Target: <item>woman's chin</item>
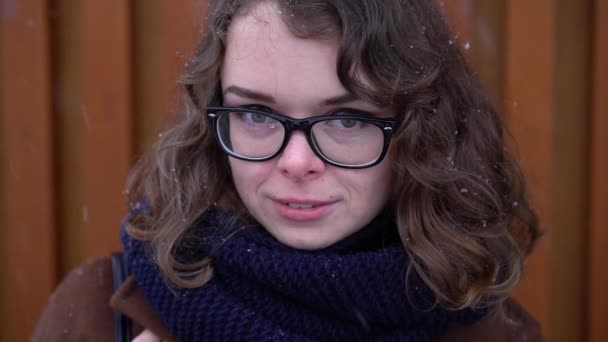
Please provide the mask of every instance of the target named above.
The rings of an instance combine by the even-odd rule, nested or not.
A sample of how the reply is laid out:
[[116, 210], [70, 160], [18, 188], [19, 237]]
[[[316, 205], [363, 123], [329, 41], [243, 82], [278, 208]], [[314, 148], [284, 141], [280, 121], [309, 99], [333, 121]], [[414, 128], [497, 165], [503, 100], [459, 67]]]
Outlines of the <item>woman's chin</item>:
[[[337, 238], [323, 238], [322, 234], [304, 234], [300, 233], [292, 234], [275, 234], [270, 233], [283, 244], [292, 248], [300, 250], [309, 250], [307, 251], [318, 250], [327, 247], [337, 242]], [[311, 235], [313, 236], [306, 236]]]

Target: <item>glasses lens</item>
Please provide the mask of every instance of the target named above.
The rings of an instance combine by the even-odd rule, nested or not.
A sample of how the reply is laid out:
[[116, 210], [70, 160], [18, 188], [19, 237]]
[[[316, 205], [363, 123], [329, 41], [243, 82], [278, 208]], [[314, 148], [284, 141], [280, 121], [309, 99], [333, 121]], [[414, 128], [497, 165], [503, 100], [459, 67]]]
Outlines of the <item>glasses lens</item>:
[[382, 152], [384, 144], [384, 135], [382, 129], [375, 125], [361, 120], [349, 118], [344, 119], [326, 120], [315, 123], [312, 128], [313, 139], [317, 147], [325, 157], [337, 163], [352, 166], [356, 166], [363, 165], [375, 162], [379, 157]]
[[222, 113], [218, 118], [217, 125], [218, 135], [223, 146], [234, 154], [249, 158], [265, 158], [275, 153], [281, 147], [285, 134], [285, 130], [282, 124], [273, 118], [257, 111], [232, 111]]

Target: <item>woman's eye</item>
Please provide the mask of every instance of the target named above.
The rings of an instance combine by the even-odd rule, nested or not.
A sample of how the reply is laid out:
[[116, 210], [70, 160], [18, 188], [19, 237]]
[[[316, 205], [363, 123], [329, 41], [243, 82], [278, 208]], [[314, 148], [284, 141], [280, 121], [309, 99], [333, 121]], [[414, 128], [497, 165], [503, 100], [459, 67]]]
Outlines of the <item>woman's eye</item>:
[[349, 119], [345, 119], [343, 120], [339, 120], [342, 127], [347, 128], [352, 128], [356, 126], [359, 122], [358, 120]]
[[336, 119], [332, 120], [325, 121], [327, 126], [339, 129], [350, 129], [348, 130], [364, 128], [365, 123], [359, 120], [355, 119]]
[[255, 123], [264, 123], [268, 121], [270, 119], [267, 116], [259, 113], [246, 112], [242, 115], [244, 119], [244, 120], [249, 121]]

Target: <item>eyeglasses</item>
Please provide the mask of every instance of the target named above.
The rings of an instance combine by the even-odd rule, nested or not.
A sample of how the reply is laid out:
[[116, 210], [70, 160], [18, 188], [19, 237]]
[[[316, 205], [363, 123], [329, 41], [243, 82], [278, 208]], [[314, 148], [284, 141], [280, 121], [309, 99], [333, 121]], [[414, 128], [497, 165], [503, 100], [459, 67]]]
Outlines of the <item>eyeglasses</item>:
[[217, 140], [224, 152], [238, 159], [249, 161], [266, 161], [280, 154], [287, 145], [291, 132], [298, 130], [304, 131], [312, 151], [320, 158], [329, 164], [340, 167], [354, 169], [371, 167], [381, 162], [387, 152], [392, 132], [396, 129], [397, 119], [381, 119], [370, 117], [368, 113], [352, 109], [339, 109], [327, 115], [296, 119], [280, 114], [258, 109], [242, 107], [208, 107], [207, 114], [212, 120]]

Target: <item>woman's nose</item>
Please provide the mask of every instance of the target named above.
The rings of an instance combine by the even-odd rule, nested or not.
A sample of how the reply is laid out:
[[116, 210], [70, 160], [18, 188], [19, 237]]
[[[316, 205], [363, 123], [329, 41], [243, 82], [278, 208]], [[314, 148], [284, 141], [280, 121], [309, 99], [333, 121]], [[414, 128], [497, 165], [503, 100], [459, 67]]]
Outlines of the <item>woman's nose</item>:
[[325, 162], [318, 157], [312, 149], [304, 133], [296, 131], [291, 134], [287, 145], [278, 157], [277, 166], [282, 174], [295, 180], [308, 180], [316, 178], [322, 174], [326, 167]]

